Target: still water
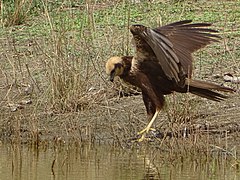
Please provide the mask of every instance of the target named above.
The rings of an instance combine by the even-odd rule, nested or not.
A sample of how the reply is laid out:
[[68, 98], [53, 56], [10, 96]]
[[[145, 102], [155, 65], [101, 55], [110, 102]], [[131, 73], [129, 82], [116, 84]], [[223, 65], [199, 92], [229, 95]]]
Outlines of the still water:
[[6, 180], [10, 179], [17, 180], [46, 180], [50, 179], [57, 180], [73, 180], [77, 179], [88, 180], [118, 180], [171, 179], [188, 180], [197, 179], [217, 179], [236, 180], [240, 179], [240, 175], [239, 170], [225, 159], [223, 158], [214, 158], [211, 160], [205, 157], [203, 158], [199, 157], [191, 158], [189, 157], [176, 159], [172, 159], [168, 154], [164, 154], [159, 151], [141, 150], [126, 150], [105, 146], [93, 146], [71, 147], [48, 148], [35, 150], [31, 148], [20, 146], [13, 146], [0, 144], [0, 180]]

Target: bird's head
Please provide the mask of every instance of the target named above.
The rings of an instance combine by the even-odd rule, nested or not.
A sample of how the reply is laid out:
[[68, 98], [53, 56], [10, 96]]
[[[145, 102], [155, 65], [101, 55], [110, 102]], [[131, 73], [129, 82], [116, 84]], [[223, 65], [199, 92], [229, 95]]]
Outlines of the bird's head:
[[109, 59], [108, 60], [106, 64], [106, 72], [110, 77], [110, 81], [113, 82], [115, 76], [120, 76], [122, 75], [124, 70], [124, 66], [123, 61], [121, 57], [119, 57], [115, 56], [117, 57], [112, 57]]
[[132, 25], [130, 28], [131, 33], [134, 35], [139, 35], [141, 33], [146, 31], [147, 29], [147, 27], [139, 24], [135, 24], [137, 25]]

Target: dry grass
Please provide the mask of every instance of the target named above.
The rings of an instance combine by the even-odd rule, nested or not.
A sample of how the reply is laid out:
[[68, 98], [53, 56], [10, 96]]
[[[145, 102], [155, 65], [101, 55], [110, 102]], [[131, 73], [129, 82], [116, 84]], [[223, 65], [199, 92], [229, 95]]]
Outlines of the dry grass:
[[[37, 15], [28, 14], [22, 26], [15, 26], [21, 17], [21, 9], [26, 1], [18, 1], [19, 5], [15, 10], [13, 14], [6, 17], [11, 19], [5, 28], [1, 32], [0, 90], [1, 94], [0, 101], [1, 110], [0, 121], [0, 139], [10, 141], [14, 143], [28, 143], [36, 147], [47, 144], [52, 140], [56, 144], [61, 144], [77, 142], [105, 143], [125, 147], [136, 147], [140, 144], [130, 141], [135, 138], [138, 131], [146, 125], [145, 116], [145, 110], [140, 96], [123, 96], [129, 93], [129, 87], [119, 82], [112, 84], [108, 82], [104, 70], [105, 59], [113, 55], [125, 55], [133, 53], [130, 43], [129, 25], [135, 23], [142, 23], [152, 26], [181, 19], [192, 19], [197, 22], [201, 21], [214, 22], [215, 28], [220, 29], [223, 39], [219, 44], [215, 44], [196, 54], [196, 69], [194, 73], [196, 78], [204, 79], [223, 83], [222, 79], [214, 79], [213, 75], [229, 72], [239, 76], [239, 46], [240, 42], [238, 2], [225, 1], [219, 2], [215, 1], [171, 2], [162, 2], [158, 1], [136, 4], [130, 4], [126, 2], [106, 2], [96, 3], [88, 1], [83, 3], [64, 1], [56, 6], [41, 0], [41, 6]], [[194, 96], [173, 94], [167, 98], [167, 106], [160, 116], [155, 126], [160, 132], [150, 134], [152, 141], [143, 144], [175, 154], [215, 152], [231, 154], [235, 158], [235, 150], [240, 148], [236, 141], [239, 137], [238, 114], [239, 98], [237, 94], [231, 96], [235, 97], [220, 104], [201, 99]], [[226, 84], [237, 89], [238, 85]], [[30, 3], [27, 7], [27, 11], [32, 8]], [[132, 88], [129, 94], [137, 92]], [[0, 20], [6, 23], [6, 18]], [[4, 8], [0, 8], [3, 14]]]

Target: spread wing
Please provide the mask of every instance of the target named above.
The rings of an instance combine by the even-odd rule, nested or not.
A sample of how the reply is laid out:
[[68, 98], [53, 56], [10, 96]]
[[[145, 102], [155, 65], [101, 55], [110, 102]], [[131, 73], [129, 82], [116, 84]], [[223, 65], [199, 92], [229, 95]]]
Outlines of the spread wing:
[[173, 80], [178, 83], [182, 80], [182, 74], [186, 75], [191, 76], [192, 70], [192, 57], [191, 53], [209, 44], [213, 41], [217, 41], [218, 36], [212, 33], [218, 32], [208, 28], [206, 28], [212, 24], [204, 23], [191, 23], [191, 20], [187, 20], [183, 21], [177, 22], [171, 24], [153, 29], [140, 25], [133, 25], [130, 29], [133, 35], [133, 38], [135, 42], [137, 56], [140, 54], [145, 55], [145, 58], [140, 58], [136, 57], [134, 60], [137, 61], [134, 63], [148, 63], [149, 60], [148, 55], [156, 55], [155, 61], [161, 66], [164, 73], [168, 79]]

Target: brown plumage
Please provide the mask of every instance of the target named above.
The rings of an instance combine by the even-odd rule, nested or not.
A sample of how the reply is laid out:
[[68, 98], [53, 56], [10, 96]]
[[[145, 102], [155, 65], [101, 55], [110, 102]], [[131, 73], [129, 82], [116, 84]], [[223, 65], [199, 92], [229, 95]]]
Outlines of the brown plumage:
[[140, 140], [141, 142], [144, 138], [146, 133], [150, 130], [151, 126], [164, 104], [164, 95], [170, 94], [175, 91], [176, 92], [185, 93], [189, 92], [208, 99], [216, 101], [220, 101], [227, 97], [213, 90], [229, 92], [233, 92], [233, 89], [208, 82], [191, 79], [192, 71], [192, 53], [204, 47], [212, 42], [216, 42], [220, 37], [215, 34], [218, 31], [208, 28], [212, 25], [208, 23], [191, 23], [191, 20], [185, 20], [153, 29], [140, 25], [134, 25], [130, 27], [136, 49], [135, 56], [111, 57], [106, 64], [106, 73], [110, 76], [110, 80], [113, 81], [115, 76], [118, 76], [127, 82], [141, 89], [143, 99], [150, 121], [147, 127], [138, 134], [143, 134]]

